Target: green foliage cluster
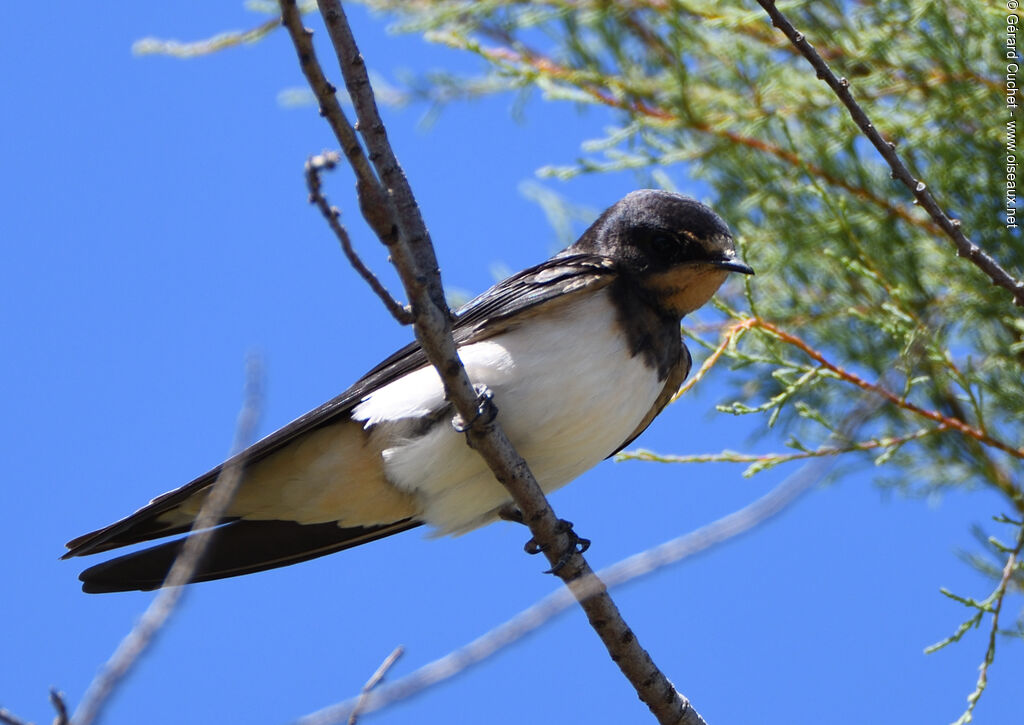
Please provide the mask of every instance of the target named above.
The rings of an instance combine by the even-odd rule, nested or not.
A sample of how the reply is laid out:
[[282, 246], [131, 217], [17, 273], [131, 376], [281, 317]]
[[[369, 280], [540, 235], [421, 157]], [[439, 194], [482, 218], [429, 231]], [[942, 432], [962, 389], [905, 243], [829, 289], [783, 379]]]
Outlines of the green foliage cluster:
[[[1011, 628], [998, 620], [1008, 592], [1024, 590], [1024, 496], [1020, 474], [1024, 451], [1024, 314], [969, 261], [957, 258], [953, 246], [866, 140], [830, 90], [754, 2], [721, 3], [702, 0], [479, 0], [364, 0], [397, 20], [397, 28], [476, 54], [486, 62], [476, 78], [433, 72], [409, 81], [404, 91], [388, 90], [394, 101], [425, 100], [435, 105], [486, 94], [540, 90], [546, 99], [604, 108], [611, 122], [604, 137], [584, 143], [580, 159], [541, 172], [554, 178], [633, 169], [647, 185], [670, 186], [673, 166], [709, 186], [713, 206], [734, 227], [744, 258], [759, 271], [755, 281], [725, 289], [712, 313], [687, 322], [686, 332], [720, 368], [729, 362], [734, 395], [719, 409], [739, 415], [763, 415], [766, 429], [784, 423], [791, 450], [765, 456], [730, 452], [676, 457], [637, 451], [636, 458], [672, 462], [745, 461], [749, 475], [790, 461], [829, 455], [876, 465], [879, 479], [918, 495], [953, 486], [989, 487], [1001, 493], [1007, 509], [994, 523], [1011, 544], [980, 533], [985, 552], [968, 559], [996, 583], [983, 600], [946, 593], [973, 611], [941, 648], [986, 621], [991, 634], [980, 677], [962, 721], [970, 720], [1000, 633], [1024, 638], [1024, 618]], [[850, 88], [873, 122], [962, 230], [1019, 280], [1024, 272], [1024, 244], [1004, 226], [1006, 120], [1000, 35], [1006, 18], [1000, 4], [976, 0], [885, 0], [873, 2], [776, 2]], [[252, 31], [218, 36], [204, 45], [139, 48], [188, 56], [256, 39], [272, 29], [272, 21]], [[869, 421], [849, 428], [866, 398], [875, 401]], [[543, 194], [545, 209], [563, 221], [571, 214]], [[252, 8], [276, 13], [274, 3], [251, 0]]]
[[[689, 324], [687, 334], [731, 363], [735, 399], [719, 408], [732, 413], [762, 415], [767, 427], [784, 422], [793, 451], [766, 457], [731, 453], [673, 457], [637, 454], [653, 460], [747, 461], [751, 473], [791, 460], [838, 453], [877, 464], [879, 477], [912, 493], [929, 493], [947, 486], [989, 486], [1002, 493], [1016, 544], [994, 546], [987, 562], [998, 588], [986, 601], [958, 598], [978, 615], [996, 612], [1007, 590], [1024, 584], [1019, 560], [1024, 496], [1019, 473], [1024, 455], [1024, 314], [978, 268], [957, 257], [953, 246], [871, 147], [826, 85], [755, 4], [660, 0], [510, 2], [376, 1], [368, 4], [399, 17], [399, 27], [476, 54], [486, 61], [480, 78], [434, 75], [418, 92], [435, 100], [508, 90], [539, 89], [547, 98], [611, 109], [606, 137], [588, 142], [576, 162], [543, 171], [556, 177], [634, 169], [646, 180], [667, 183], [666, 169], [676, 165], [712, 188], [712, 204], [736, 231], [743, 255], [759, 272], [753, 282], [726, 290], [717, 314]], [[841, 77], [848, 78], [855, 97], [919, 179], [924, 181], [966, 234], [1018, 278], [1024, 271], [1024, 244], [1004, 226], [1005, 149], [1004, 66], [997, 36], [1005, 21], [996, 3], [891, 0], [872, 3], [827, 1], [777, 3]], [[835, 436], [865, 394], [882, 404], [853, 437]]]

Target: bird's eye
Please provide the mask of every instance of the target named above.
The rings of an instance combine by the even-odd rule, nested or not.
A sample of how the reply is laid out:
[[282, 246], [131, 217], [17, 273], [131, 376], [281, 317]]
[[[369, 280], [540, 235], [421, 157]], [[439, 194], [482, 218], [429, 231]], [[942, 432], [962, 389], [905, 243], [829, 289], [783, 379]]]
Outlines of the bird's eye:
[[665, 253], [669, 252], [678, 245], [677, 239], [667, 234], [656, 234], [651, 240], [652, 245], [655, 250]]

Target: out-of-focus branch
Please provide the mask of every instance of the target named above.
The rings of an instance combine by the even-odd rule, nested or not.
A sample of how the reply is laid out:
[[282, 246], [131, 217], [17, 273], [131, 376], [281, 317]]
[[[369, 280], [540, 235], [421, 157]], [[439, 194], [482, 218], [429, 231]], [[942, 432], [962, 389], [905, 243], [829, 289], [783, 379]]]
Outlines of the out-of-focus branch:
[[[341, 6], [337, 0], [320, 0], [319, 6], [332, 41], [359, 124], [359, 131], [380, 181], [367, 179], [361, 150], [316, 58], [309, 32], [303, 26], [294, 0], [280, 0], [282, 19], [296, 47], [300, 64], [321, 103], [321, 111], [336, 132], [342, 149], [356, 172], [361, 209], [366, 220], [388, 247], [411, 304], [416, 335], [432, 365], [438, 370], [447, 396], [457, 410], [460, 429], [465, 430], [469, 444], [480, 453], [497, 478], [509, 491], [538, 545], [577, 598], [612, 658], [661, 723], [703, 723], [703, 719], [660, 671], [636, 639], [602, 585], [585, 593], [577, 588], [577, 582], [594, 574], [551, 508], [526, 463], [514, 449], [495, 418], [497, 410], [486, 391], [475, 390], [458, 358], [452, 334], [451, 315], [446, 304], [434, 250], [414, 197], [388, 141], [362, 59]], [[570, 551], [566, 562], [558, 561]]]
[[[90, 685], [72, 720], [73, 725], [90, 725], [98, 718], [112, 693], [153, 641], [177, 607], [186, 592], [184, 585], [190, 580], [212, 539], [213, 528], [227, 510], [241, 480], [245, 460], [236, 459], [224, 466], [199, 512], [192, 529], [195, 533], [187, 539], [154, 600]], [[262, 404], [263, 374], [261, 361], [253, 355], [247, 362], [244, 404], [238, 417], [231, 455], [245, 449], [253, 438], [260, 417]]]
[[780, 29], [807, 60], [817, 73], [817, 77], [826, 83], [847, 108], [852, 119], [865, 136], [869, 139], [891, 168], [893, 177], [901, 181], [911, 192], [916, 200], [954, 244], [958, 256], [967, 258], [987, 275], [994, 284], [1007, 290], [1013, 295], [1016, 306], [1024, 306], [1024, 282], [1015, 279], [978, 245], [966, 238], [958, 220], [951, 219], [938, 203], [924, 182], [914, 177], [895, 150], [895, 144], [885, 141], [865, 112], [852, 96], [847, 78], [838, 78], [814, 48], [777, 7], [774, 0], [757, 0], [770, 17], [774, 26]]
[[183, 59], [206, 55], [246, 43], [254, 42], [269, 34], [280, 25], [280, 18], [273, 18], [248, 31], [233, 31], [219, 34], [208, 39], [191, 42], [184, 42], [154, 38], [143, 38], [132, 44], [132, 52], [137, 55], [165, 55]]
[[[696, 530], [630, 557], [576, 583], [581, 592], [621, 585], [676, 563], [753, 529], [786, 508], [821, 479], [833, 464], [833, 460], [821, 458], [807, 463], [766, 494], [744, 507]], [[303, 717], [294, 725], [334, 725], [343, 721], [358, 705], [362, 712], [371, 712], [412, 696], [425, 689], [450, 678], [483, 661], [546, 623], [573, 605], [574, 596], [564, 589], [560, 589], [465, 646], [423, 666], [391, 684], [376, 690], [367, 697], [360, 696]], [[862, 424], [882, 403], [866, 394], [834, 434], [836, 441], [853, 437]]]
[[355, 725], [359, 716], [364, 712], [365, 704], [371, 691], [378, 686], [390, 669], [404, 653], [404, 647], [398, 645], [382, 663], [369, 679], [364, 686], [361, 693], [348, 717], [347, 725]]

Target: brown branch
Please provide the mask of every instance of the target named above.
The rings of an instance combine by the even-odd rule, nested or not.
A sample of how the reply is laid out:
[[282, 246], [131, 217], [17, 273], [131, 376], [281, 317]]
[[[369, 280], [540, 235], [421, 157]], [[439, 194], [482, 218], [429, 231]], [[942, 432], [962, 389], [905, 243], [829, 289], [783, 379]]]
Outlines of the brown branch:
[[[594, 574], [574, 546], [522, 458], [516, 452], [495, 418], [496, 409], [488, 394], [479, 394], [470, 382], [459, 359], [452, 336], [451, 314], [445, 301], [434, 251], [413, 194], [388, 142], [362, 60], [339, 1], [325, 0], [318, 2], [359, 120], [359, 129], [381, 183], [365, 184], [352, 138], [338, 138], [357, 175], [361, 210], [381, 239], [392, 240], [388, 248], [412, 306], [416, 336], [442, 380], [447, 397], [453, 402], [470, 446], [480, 453], [497, 478], [509, 491], [537, 543], [541, 545], [553, 567], [572, 546], [570, 557], [557, 573], [573, 591], [613, 659], [661, 723], [704, 723], [698, 714], [656, 666], [626, 624], [602, 585], [596, 592], [579, 593], [576, 581]], [[321, 102], [321, 109], [336, 133], [351, 130], [326, 82], [310, 41], [310, 32], [303, 28], [294, 0], [280, 0], [283, 21], [295, 45], [301, 66]]]
[[309, 200], [318, 207], [330, 227], [340, 242], [343, 252], [351, 265], [377, 295], [395, 319], [402, 325], [412, 324], [413, 318], [408, 309], [395, 300], [370, 269], [366, 267], [354, 249], [347, 231], [339, 221], [340, 211], [335, 207], [331, 206], [321, 191], [321, 171], [334, 169], [339, 159], [338, 153], [326, 152], [308, 159], [305, 166], [307, 186], [310, 193]]
[[[669, 566], [747, 532], [784, 510], [821, 479], [834, 463], [828, 459], [819, 459], [807, 463], [767, 493], [744, 507], [695, 530], [623, 560], [577, 583], [583, 591], [599, 590], [606, 586], [619, 586]], [[574, 595], [561, 588], [464, 646], [375, 691], [364, 704], [365, 712], [376, 711], [448, 679], [483, 661], [546, 623], [573, 605]], [[326, 708], [301, 718], [294, 725], [335, 725], [346, 718], [358, 701], [350, 700]], [[836, 438], [851, 438], [878, 406], [878, 401], [865, 397], [844, 420], [835, 434]]]
[[[91, 725], [100, 715], [110, 696], [159, 633], [179, 604], [186, 591], [183, 585], [189, 582], [211, 541], [216, 523], [222, 519], [242, 479], [244, 459], [234, 459], [225, 465], [213, 485], [192, 527], [193, 535], [188, 537], [170, 570], [159, 592], [145, 612], [92, 682], [77, 709], [73, 719], [75, 725]], [[262, 367], [259, 360], [254, 357], [248, 360], [244, 403], [238, 418], [232, 450], [232, 455], [245, 449], [252, 439], [259, 420], [262, 401]]]
[[[820, 352], [798, 337], [760, 318], [756, 318], [755, 326], [798, 348], [822, 366], [832, 372], [838, 377], [863, 389], [878, 394], [897, 406], [918, 415], [956, 430], [961, 433], [1018, 458], [1024, 458], [1024, 448], [1014, 447], [992, 437], [982, 429], [971, 426], [962, 420], [945, 415], [937, 411], [925, 409], [912, 403], [881, 385], [869, 382], [840, 366], [829, 361]], [[1020, 499], [1022, 492], [1016, 491], [1014, 497], [1019, 505], [1024, 504]]]
[[[401, 244], [390, 250], [405, 261], [394, 260], [401, 274], [404, 266], [408, 279], [402, 278], [413, 299], [411, 284], [420, 293], [420, 303], [433, 303], [413, 311], [418, 317], [426, 315], [424, 324], [443, 336], [443, 329], [450, 326], [451, 315], [444, 300], [438, 265], [431, 241], [410, 186], [390, 146], [385, 127], [379, 113], [363, 59], [359, 51], [339, 0], [317, 2], [336, 53], [347, 90], [355, 108], [359, 132], [369, 152], [369, 156], [388, 200], [386, 221], [399, 231]], [[359, 188], [360, 204], [364, 215], [373, 227], [388, 231], [379, 198], [365, 197], [366, 190]], [[443, 356], [449, 362], [456, 358], [453, 341], [449, 350], [444, 350], [448, 345], [437, 345], [438, 361]], [[468, 380], [463, 374], [464, 381], [451, 381], [472, 399], [477, 398]], [[442, 324], [440, 314], [447, 318]]]
[[1024, 306], [1024, 282], [1016, 280], [983, 250], [964, 235], [959, 221], [951, 219], [940, 206], [923, 181], [915, 178], [895, 151], [895, 144], [885, 141], [850, 92], [850, 82], [845, 78], [837, 78], [826, 62], [777, 7], [773, 0], [757, 0], [771, 19], [774, 26], [781, 30], [814, 68], [818, 78], [825, 81], [846, 107], [856, 125], [871, 142], [890, 166], [893, 177], [901, 181], [911, 192], [919, 204], [950, 239], [957, 250], [957, 255], [968, 259], [986, 274], [994, 284], [1007, 290], [1013, 295], [1016, 306]]
[[735, 343], [744, 332], [755, 325], [756, 318], [747, 318], [730, 325], [721, 342], [715, 350], [711, 353], [698, 370], [671, 398], [669, 402], [675, 402], [702, 379], [717, 362], [726, 349]]
[[[282, 22], [287, 28], [297, 52], [300, 66], [318, 102], [320, 114], [327, 121], [339, 142], [341, 150], [355, 173], [361, 201], [364, 193], [378, 195], [382, 208], [388, 203], [365, 154], [355, 130], [344, 113], [336, 96], [337, 89], [327, 79], [317, 59], [312, 42], [312, 31], [302, 25], [301, 10], [294, 1], [280, 3], [282, 10]], [[395, 241], [389, 236], [385, 243], [389, 245]], [[377, 225], [371, 224], [374, 230], [380, 236]]]
[[[976, 427], [967, 423], [963, 416], [952, 416], [918, 406], [886, 388], [882, 383], [872, 383], [830, 361], [818, 350], [799, 337], [760, 317], [749, 317], [733, 322], [725, 329], [721, 341], [694, 376], [680, 390], [673, 399], [674, 400], [704, 377], [729, 347], [747, 330], [758, 328], [799, 349], [816, 362], [840, 379], [880, 396], [898, 407], [939, 424], [935, 431], [954, 430], [977, 442], [1001, 451], [1019, 459], [1024, 458], [1024, 447], [1017, 447], [995, 438], [985, 430], [983, 426]], [[1013, 503], [1018, 510], [1024, 511], [1024, 493], [1008, 476], [998, 475], [993, 478], [993, 485], [1005, 494]]]

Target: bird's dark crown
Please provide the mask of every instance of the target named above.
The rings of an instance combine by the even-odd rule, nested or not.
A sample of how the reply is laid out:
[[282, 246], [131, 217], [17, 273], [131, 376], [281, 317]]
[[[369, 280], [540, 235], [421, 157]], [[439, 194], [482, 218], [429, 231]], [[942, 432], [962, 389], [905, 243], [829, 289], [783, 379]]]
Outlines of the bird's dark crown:
[[599, 254], [616, 260], [624, 272], [638, 274], [662, 272], [680, 264], [730, 260], [736, 256], [730, 230], [721, 218], [707, 206], [689, 197], [666, 191], [646, 189], [632, 192], [605, 211], [567, 252]]

